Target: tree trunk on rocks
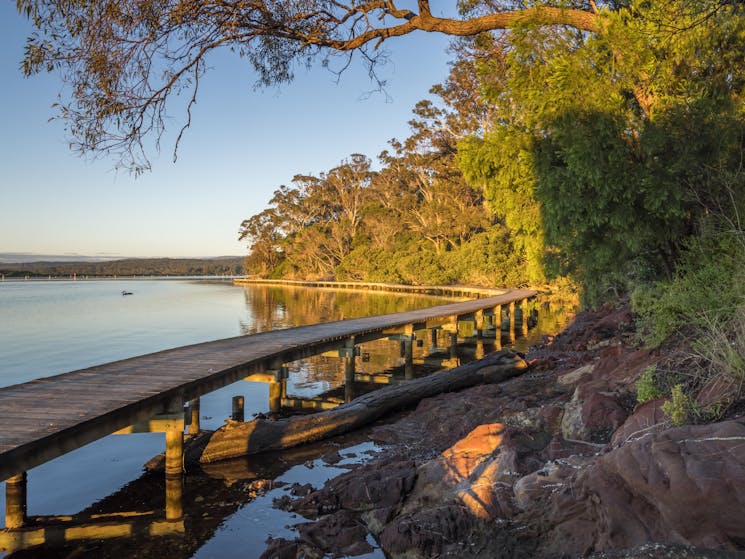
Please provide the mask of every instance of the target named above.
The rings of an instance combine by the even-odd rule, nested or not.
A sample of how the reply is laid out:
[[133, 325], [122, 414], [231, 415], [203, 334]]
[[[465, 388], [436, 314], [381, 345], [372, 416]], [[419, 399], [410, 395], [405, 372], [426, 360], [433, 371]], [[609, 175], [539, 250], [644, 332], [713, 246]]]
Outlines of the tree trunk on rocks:
[[498, 383], [524, 372], [529, 367], [519, 354], [511, 351], [501, 351], [488, 356], [484, 359], [429, 376], [374, 391], [331, 410], [311, 415], [297, 416], [275, 421], [259, 419], [248, 422], [230, 422], [212, 434], [199, 461], [206, 463], [270, 451], [284, 449], [342, 434], [370, 423], [391, 412], [412, 407], [421, 400], [444, 392], [455, 391], [483, 383]]

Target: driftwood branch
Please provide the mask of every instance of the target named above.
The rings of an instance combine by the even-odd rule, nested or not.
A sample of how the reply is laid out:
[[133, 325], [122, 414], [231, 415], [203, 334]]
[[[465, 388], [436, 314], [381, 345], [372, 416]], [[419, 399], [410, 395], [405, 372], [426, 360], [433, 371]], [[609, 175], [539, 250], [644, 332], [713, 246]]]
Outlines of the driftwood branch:
[[455, 391], [484, 383], [498, 383], [524, 372], [528, 366], [519, 355], [511, 351], [500, 351], [484, 359], [429, 376], [374, 391], [331, 410], [311, 415], [297, 416], [275, 421], [259, 419], [248, 422], [231, 422], [213, 433], [202, 454], [200, 462], [207, 463], [248, 455], [289, 448], [345, 433], [370, 423], [389, 413], [415, 406], [420, 400], [445, 392]]

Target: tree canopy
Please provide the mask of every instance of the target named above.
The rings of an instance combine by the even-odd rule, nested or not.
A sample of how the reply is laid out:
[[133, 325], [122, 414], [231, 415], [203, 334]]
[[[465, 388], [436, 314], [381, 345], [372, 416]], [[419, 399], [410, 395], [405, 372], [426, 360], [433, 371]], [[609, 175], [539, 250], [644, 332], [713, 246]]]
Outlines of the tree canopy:
[[603, 27], [595, 3], [557, 1], [555, 5], [535, 4], [507, 0], [468, 6], [468, 14], [456, 19], [433, 16], [428, 0], [419, 0], [414, 9], [399, 8], [393, 0], [355, 0], [347, 3], [333, 0], [174, 0], [163, 2], [152, 0], [83, 0], [62, 3], [55, 0], [17, 0], [19, 10], [33, 19], [35, 31], [28, 39], [24, 63], [25, 73], [57, 69], [70, 87], [68, 96], [59, 104], [60, 116], [67, 122], [73, 148], [81, 152], [115, 154], [122, 165], [137, 171], [148, 167], [148, 137], [157, 144], [165, 128], [166, 109], [179, 93], [188, 96], [182, 132], [189, 124], [199, 85], [207, 70], [207, 58], [213, 50], [227, 48], [237, 51], [257, 72], [259, 84], [269, 84], [291, 81], [297, 64], [308, 65], [319, 59], [325, 65], [332, 56], [350, 56], [356, 51], [372, 70], [382, 53], [381, 42], [416, 31], [437, 32], [463, 37], [531, 22], [543, 25], [568, 25], [591, 33]]

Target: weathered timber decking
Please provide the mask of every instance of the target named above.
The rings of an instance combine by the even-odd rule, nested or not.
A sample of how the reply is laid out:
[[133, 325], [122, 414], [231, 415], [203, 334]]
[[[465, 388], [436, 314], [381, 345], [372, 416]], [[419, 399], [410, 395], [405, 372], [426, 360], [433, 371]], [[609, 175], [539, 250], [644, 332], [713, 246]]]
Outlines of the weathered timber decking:
[[383, 337], [386, 330], [412, 324], [423, 325], [443, 317], [467, 316], [480, 310], [493, 308], [529, 298], [537, 294], [530, 290], [512, 290], [500, 295], [406, 312], [299, 327], [225, 339], [166, 350], [15, 385], [0, 389], [0, 480], [6, 479], [127, 426], [156, 414], [179, 408], [187, 401], [237, 381], [251, 373], [276, 368], [283, 362], [289, 362], [338, 346], [353, 335], [356, 343]]

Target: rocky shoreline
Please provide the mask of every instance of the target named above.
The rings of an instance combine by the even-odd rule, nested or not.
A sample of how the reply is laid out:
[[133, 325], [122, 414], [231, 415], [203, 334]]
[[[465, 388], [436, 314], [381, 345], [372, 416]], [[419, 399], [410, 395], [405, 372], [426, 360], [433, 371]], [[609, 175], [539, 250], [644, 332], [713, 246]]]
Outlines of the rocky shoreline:
[[497, 385], [484, 385], [423, 400], [416, 409], [394, 422], [372, 428], [371, 438], [383, 447], [382, 453], [318, 488], [298, 487], [295, 498], [276, 503], [309, 519], [298, 527], [296, 540], [272, 539], [262, 557], [268, 559], [343, 557], [373, 552], [370, 535], [387, 556], [410, 559], [441, 557], [477, 558], [580, 557], [738, 557], [745, 544], [745, 418], [735, 413], [718, 423], [673, 427], [657, 399], [637, 406], [635, 383], [646, 368], [664, 360], [665, 352], [641, 349], [635, 341], [632, 315], [625, 309], [580, 313], [565, 331], [528, 352], [530, 367], [527, 373]]

